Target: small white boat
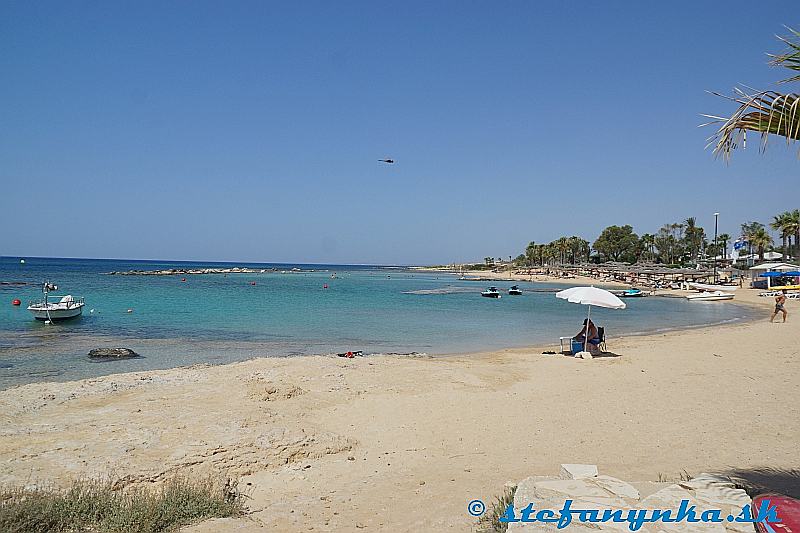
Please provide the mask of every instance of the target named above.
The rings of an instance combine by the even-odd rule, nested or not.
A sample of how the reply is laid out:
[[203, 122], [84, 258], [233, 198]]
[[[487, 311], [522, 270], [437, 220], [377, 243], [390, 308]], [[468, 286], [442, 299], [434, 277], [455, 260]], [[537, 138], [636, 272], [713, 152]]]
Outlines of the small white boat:
[[728, 291], [735, 291], [738, 287], [735, 285], [716, 285], [690, 282], [688, 284], [689, 288], [701, 291], [719, 292]]
[[481, 292], [481, 296], [483, 297], [496, 298], [500, 298], [501, 296], [500, 292], [498, 291], [497, 287], [491, 286], [493, 287], [489, 287], [486, 291]]
[[695, 294], [686, 295], [686, 299], [690, 301], [715, 301], [730, 300], [734, 299], [735, 295], [733, 294], [727, 293], [720, 291], [715, 291], [711, 292], [703, 292]]
[[[30, 313], [38, 320], [42, 320], [47, 323], [57, 320], [62, 320], [76, 317], [82, 314], [82, 310], [85, 304], [84, 298], [75, 299], [72, 295], [58, 296], [49, 296], [50, 292], [58, 289], [57, 286], [46, 282], [42, 289], [44, 295], [44, 299], [39, 301], [32, 301], [27, 308]], [[49, 298], [58, 298], [57, 302], [51, 302]]]
[[508, 289], [508, 293], [510, 295], [522, 295], [523, 293], [521, 289], [516, 285], [513, 286]]

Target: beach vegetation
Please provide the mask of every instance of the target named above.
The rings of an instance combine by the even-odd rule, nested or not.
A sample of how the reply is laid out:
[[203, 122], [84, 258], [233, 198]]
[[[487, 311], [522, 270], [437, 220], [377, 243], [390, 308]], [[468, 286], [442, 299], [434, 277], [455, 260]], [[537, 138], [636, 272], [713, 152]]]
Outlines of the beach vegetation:
[[604, 229], [592, 246], [604, 259], [612, 261], [622, 261], [632, 263], [636, 261], [640, 254], [641, 250], [641, 244], [638, 236], [633, 230], [632, 226], [628, 225], [621, 226], [613, 225]]
[[476, 531], [479, 533], [503, 533], [507, 531], [508, 524], [499, 520], [505, 513], [509, 505], [513, 504], [516, 490], [515, 486], [513, 487], [506, 487], [502, 494], [496, 497], [490, 508], [485, 514], [480, 517]]
[[[747, 132], [754, 132], [761, 136], [760, 148], [762, 152], [766, 149], [769, 136], [783, 137], [788, 145], [800, 139], [800, 94], [773, 90], [755, 90], [743, 86], [734, 88], [733, 97], [714, 92], [712, 93], [739, 105], [731, 116], [702, 115], [713, 120], [703, 125], [719, 125], [718, 129], [708, 140], [707, 148], [713, 146], [713, 155], [729, 160], [734, 149], [746, 148]], [[787, 28], [789, 35], [777, 37], [786, 48], [778, 54], [769, 54], [771, 66], [779, 66], [791, 71], [790, 76], [778, 83], [795, 84], [800, 81], [800, 32]]]
[[[671, 268], [694, 267], [704, 263], [709, 264], [716, 256], [726, 261], [730, 257], [728, 248], [734, 238], [728, 233], [719, 233], [715, 242], [697, 222], [697, 218], [689, 216], [682, 221], [664, 224], [654, 233], [644, 233], [639, 238], [630, 225], [606, 227], [590, 247], [589, 241], [577, 236], [561, 237], [546, 244], [537, 244], [534, 240], [508, 265], [520, 268], [529, 268], [593, 262], [599, 263], [608, 261], [657, 264]], [[785, 258], [800, 257], [800, 209], [793, 209], [775, 215], [768, 227], [759, 222], [748, 222], [741, 224], [741, 238], [746, 244], [745, 252], [750, 256], [756, 253], [763, 262], [766, 252], [774, 250], [774, 240], [769, 230], [775, 230], [781, 241], [781, 251]], [[484, 262], [480, 267], [487, 268]]]
[[782, 242], [781, 250], [784, 255], [792, 255], [796, 256], [800, 255], [800, 209], [784, 212], [774, 216], [772, 221], [769, 225], [772, 229], [776, 230]]
[[34, 532], [71, 532], [84, 531], [146, 533], [174, 531], [183, 526], [210, 518], [239, 516], [244, 512], [243, 495], [238, 489], [236, 481], [228, 480], [224, 481], [211, 478], [193, 479], [177, 476], [155, 487], [137, 485], [119, 489], [119, 479], [94, 479], [76, 480], [65, 488], [47, 487], [5, 487], [0, 490], [0, 531], [11, 533]]

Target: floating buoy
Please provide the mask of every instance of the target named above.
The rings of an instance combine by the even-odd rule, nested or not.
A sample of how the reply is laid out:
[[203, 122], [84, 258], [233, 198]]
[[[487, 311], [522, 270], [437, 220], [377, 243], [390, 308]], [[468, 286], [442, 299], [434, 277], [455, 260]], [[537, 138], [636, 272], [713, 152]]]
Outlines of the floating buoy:
[[251, 286], [255, 286], [256, 284], [256, 282], [255, 281], [251, 281], [250, 284]]
[[17, 306], [21, 305], [21, 301], [18, 299], [13, 299], [12, 301], [12, 305]]
[[181, 281], [182, 282], [186, 282], [186, 278], [182, 278]]
[[328, 287], [329, 287], [327, 283], [323, 285], [323, 289], [328, 289]]

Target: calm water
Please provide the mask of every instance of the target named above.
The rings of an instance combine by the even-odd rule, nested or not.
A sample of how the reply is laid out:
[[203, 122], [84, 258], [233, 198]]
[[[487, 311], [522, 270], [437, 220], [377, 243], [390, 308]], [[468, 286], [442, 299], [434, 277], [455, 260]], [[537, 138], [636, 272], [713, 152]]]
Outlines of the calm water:
[[[489, 299], [478, 296], [488, 283], [458, 281], [455, 276], [421, 273], [390, 267], [156, 262], [27, 258], [23, 266], [17, 258], [0, 258], [0, 282], [26, 282], [21, 286], [0, 285], [0, 388], [26, 382], [76, 379], [124, 371], [167, 368], [201, 362], [222, 363], [255, 357], [327, 353], [348, 351], [452, 353], [549, 343], [578, 330], [586, 308], [556, 299], [552, 292], [531, 292], [555, 285], [518, 283], [526, 292], [523, 296]], [[599, 324], [605, 325], [610, 336], [743, 319], [750, 315], [746, 308], [729, 304], [688, 302], [683, 299], [654, 297], [628, 300], [626, 311], [592, 310]], [[58, 293], [86, 297], [83, 317], [50, 326], [34, 320], [25, 308], [29, 300], [40, 297], [40, 283], [46, 279], [59, 285]], [[135, 269], [183, 268], [196, 266], [221, 267], [237, 266], [317, 269], [317, 272], [210, 275], [180, 276], [109, 276], [105, 272]], [[89, 349], [103, 346], [128, 346], [143, 355], [142, 359], [101, 363], [90, 362], [85, 355]], [[24, 303], [18, 308], [10, 304], [15, 297]], [[512, 283], [496, 282], [497, 287], [508, 288]]]

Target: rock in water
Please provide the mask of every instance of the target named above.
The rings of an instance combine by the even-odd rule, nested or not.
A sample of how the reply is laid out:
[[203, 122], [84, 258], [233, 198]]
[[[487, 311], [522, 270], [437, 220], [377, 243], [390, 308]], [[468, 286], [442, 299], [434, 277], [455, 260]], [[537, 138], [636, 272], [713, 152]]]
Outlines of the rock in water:
[[127, 348], [97, 348], [89, 351], [88, 354], [89, 358], [94, 359], [109, 360], [135, 358], [140, 356], [139, 354], [132, 350]]

